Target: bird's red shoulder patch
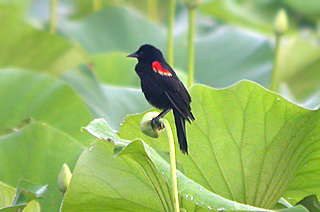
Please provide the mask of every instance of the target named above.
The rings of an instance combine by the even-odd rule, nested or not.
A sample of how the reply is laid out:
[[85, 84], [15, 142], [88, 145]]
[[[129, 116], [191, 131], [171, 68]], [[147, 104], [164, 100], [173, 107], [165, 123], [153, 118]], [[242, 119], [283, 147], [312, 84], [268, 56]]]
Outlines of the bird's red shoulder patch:
[[152, 63], [152, 67], [155, 72], [163, 76], [172, 76], [172, 75], [167, 69], [163, 68], [160, 62], [156, 61]]

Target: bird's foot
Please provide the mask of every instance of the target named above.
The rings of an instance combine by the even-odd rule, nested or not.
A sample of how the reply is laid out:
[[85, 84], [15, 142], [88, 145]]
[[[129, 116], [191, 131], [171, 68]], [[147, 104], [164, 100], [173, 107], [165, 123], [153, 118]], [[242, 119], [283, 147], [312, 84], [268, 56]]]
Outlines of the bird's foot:
[[157, 131], [161, 130], [165, 128], [164, 124], [162, 120], [162, 118], [156, 117], [151, 120], [151, 125], [152, 129]]

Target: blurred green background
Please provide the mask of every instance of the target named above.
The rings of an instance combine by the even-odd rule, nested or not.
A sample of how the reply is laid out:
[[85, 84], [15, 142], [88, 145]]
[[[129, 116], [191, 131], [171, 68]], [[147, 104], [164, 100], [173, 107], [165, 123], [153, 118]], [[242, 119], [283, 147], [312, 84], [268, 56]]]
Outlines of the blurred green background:
[[[167, 56], [167, 40], [169, 9], [169, 0], [58, 0], [55, 7], [50, 0], [0, 0], [0, 7], [0, 173], [0, 181], [15, 188], [21, 178], [42, 185], [49, 184], [47, 198], [52, 201], [38, 200], [45, 211], [55, 211], [59, 208], [62, 197], [56, 186], [56, 178], [63, 163], [67, 163], [72, 169], [81, 153], [92, 140], [91, 136], [80, 132], [81, 127], [86, 126], [93, 118], [104, 118], [113, 129], [118, 130], [126, 115], [143, 112], [151, 108], [145, 100], [140, 90], [139, 80], [134, 71], [135, 61], [125, 56], [137, 50], [142, 44], [148, 43], [160, 48]], [[195, 39], [195, 82], [217, 88], [228, 87], [243, 79], [251, 80], [265, 87], [270, 88], [272, 72], [275, 65], [275, 36], [273, 30], [274, 19], [279, 9], [285, 9], [288, 16], [289, 28], [282, 38], [277, 63], [277, 92], [297, 104], [310, 109], [318, 108], [320, 96], [320, 52], [319, 48], [320, 24], [320, 4], [318, 0], [203, 0], [196, 10]], [[183, 0], [177, 1], [174, 28], [174, 68], [182, 80], [187, 83], [188, 55], [188, 10]], [[7, 205], [3, 202], [1, 208]]]
[[[3, 68], [11, 67], [46, 73], [55, 76], [59, 76], [81, 64], [90, 63], [94, 65], [94, 72], [100, 83], [111, 85], [117, 85], [139, 88], [139, 81], [133, 70], [135, 61], [125, 58], [125, 55], [134, 51], [142, 44], [149, 43], [155, 45], [166, 53], [167, 45], [168, 1], [160, 0], [124, 1], [126, 0], [71, 1], [63, 0], [57, 1], [56, 22], [56, 36], [48, 33], [50, 26], [50, 1], [41, 0], [25, 0], [23, 1], [2, 1], [1, 16], [1, 36], [3, 43], [0, 48], [1, 59], [0, 64]], [[197, 9], [195, 48], [195, 82], [204, 84], [218, 88], [229, 86], [243, 79], [252, 80], [268, 88], [271, 80], [271, 72], [273, 68], [274, 44], [273, 24], [276, 14], [281, 7], [287, 11], [289, 22], [289, 29], [282, 41], [279, 63], [279, 92], [299, 103], [308, 105], [308, 99], [315, 95], [319, 89], [319, 79], [317, 70], [319, 57], [318, 46], [319, 34], [318, 25], [320, 6], [316, 0], [225, 0], [203, 0]], [[188, 64], [187, 50], [188, 14], [183, 0], [179, 0], [177, 4], [174, 33], [174, 67], [182, 72], [186, 72]], [[310, 103], [310, 107], [317, 106]]]

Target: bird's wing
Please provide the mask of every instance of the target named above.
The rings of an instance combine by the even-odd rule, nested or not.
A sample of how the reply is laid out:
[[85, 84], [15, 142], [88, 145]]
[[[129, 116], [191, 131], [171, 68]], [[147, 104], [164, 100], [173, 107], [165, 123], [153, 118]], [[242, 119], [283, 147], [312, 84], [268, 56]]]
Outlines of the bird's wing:
[[154, 75], [159, 86], [164, 90], [166, 95], [174, 107], [187, 121], [189, 116], [193, 121], [194, 117], [190, 111], [190, 107], [191, 97], [182, 83], [178, 78], [175, 73], [170, 66], [165, 63], [160, 63], [156, 62], [158, 63], [153, 63], [153, 69], [155, 73]]

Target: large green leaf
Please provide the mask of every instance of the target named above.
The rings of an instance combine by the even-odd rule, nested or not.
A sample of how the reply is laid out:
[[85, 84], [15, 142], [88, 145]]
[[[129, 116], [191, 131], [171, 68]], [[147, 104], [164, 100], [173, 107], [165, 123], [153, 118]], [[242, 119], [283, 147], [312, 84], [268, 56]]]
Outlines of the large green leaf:
[[[251, 82], [242, 82], [232, 87], [221, 91], [202, 86], [195, 86], [191, 91], [192, 101], [192, 107], [196, 120], [192, 125], [187, 126], [190, 155], [178, 154], [178, 160], [183, 166], [186, 176], [213, 192], [232, 200], [261, 207], [270, 208], [275, 205], [282, 195], [288, 188], [298, 172], [308, 161], [312, 160], [313, 150], [319, 148], [319, 141], [320, 137], [319, 126], [320, 115], [318, 111], [310, 111], [299, 107], [287, 101], [282, 97], [270, 92]], [[122, 126], [119, 133], [121, 137], [128, 140], [141, 139], [157, 150], [168, 151], [165, 135], [157, 140], [149, 138], [140, 132], [138, 125], [142, 116], [130, 116]], [[172, 116], [166, 117], [173, 123]], [[311, 189], [314, 193], [317, 189]]]
[[320, 14], [320, 5], [318, 1], [314, 0], [306, 0], [302, 1], [298, 0], [282, 0], [283, 3], [301, 15], [305, 16], [314, 20], [315, 21], [317, 21]]
[[288, 201], [294, 204], [295, 204], [305, 197], [310, 195], [312, 194], [316, 194], [319, 198], [320, 196], [320, 179], [319, 181], [320, 171], [319, 167], [320, 159], [320, 153], [319, 149], [313, 149], [314, 153], [312, 159], [307, 162], [302, 168], [300, 172], [298, 173], [293, 182], [290, 186], [286, 192], [284, 196]]
[[1, 117], [0, 122], [0, 133], [12, 132], [22, 124], [21, 121], [26, 118], [30, 118], [38, 122], [42, 122], [48, 124], [56, 129], [66, 133], [71, 137], [82, 140], [82, 142], [88, 141], [89, 137], [80, 133], [80, 128], [90, 122], [91, 118], [89, 111], [78, 96], [74, 93], [72, 89], [66, 85], [63, 81], [44, 75], [20, 70], [2, 70], [0, 73], [0, 103], [1, 101], [0, 113]]
[[23, 211], [26, 206], [26, 204], [20, 204], [22, 205], [10, 206], [3, 208], [0, 209], [1, 212], [18, 212]]
[[67, 41], [61, 37], [56, 35], [52, 35], [47, 32], [38, 30], [22, 21], [15, 18], [10, 18], [7, 16], [1, 16], [0, 19], [0, 38], [2, 41], [0, 48], [0, 67], [7, 67], [22, 68], [39, 71], [40, 72], [46, 72], [54, 75], [58, 75], [62, 72], [83, 63], [87, 61], [86, 53], [80, 46], [72, 45]]
[[[232, 0], [225, 1], [223, 0], [217, 0], [213, 1], [208, 1], [202, 4], [200, 8], [200, 11], [206, 14], [212, 15], [216, 19], [229, 23], [236, 24], [247, 27], [253, 29], [258, 30], [269, 33], [272, 33], [273, 30], [272, 25], [272, 20], [270, 17], [270, 12], [268, 11], [270, 2], [247, 1], [244, 4], [244, 1]], [[260, 5], [263, 9], [259, 8]], [[275, 10], [272, 11], [275, 12]]]
[[11, 205], [12, 204], [15, 192], [15, 189], [1, 182], [0, 183], [0, 208], [6, 207]]
[[40, 207], [38, 203], [35, 200], [31, 201], [28, 205], [26, 202], [24, 203], [12, 206], [13, 201], [16, 192], [15, 189], [1, 182], [0, 183], [0, 211], [3, 212], [18, 212], [22, 210], [24, 211], [22, 212], [40, 212]]
[[72, 168], [83, 150], [83, 146], [75, 139], [74, 139], [64, 132], [44, 123], [34, 123], [14, 133], [0, 138], [0, 179], [5, 182], [13, 186], [17, 184], [20, 178], [39, 184], [49, 184], [48, 191], [44, 199], [39, 200], [42, 208], [47, 211], [55, 211], [59, 208], [62, 197], [57, 185], [57, 177], [61, 167], [65, 162]]
[[1, 0], [0, 3], [1, 7], [0, 11], [1, 15], [10, 18], [17, 19], [22, 17], [25, 7], [29, 2], [29, 0], [28, 0], [21, 2], [17, 2], [7, 1]]
[[[98, 141], [82, 154], [76, 166], [70, 186], [65, 196], [62, 208], [62, 212], [69, 211], [132, 211], [173, 211], [172, 199], [170, 194], [171, 190], [165, 179], [169, 180], [170, 172], [169, 165], [151, 149], [143, 145], [141, 141], [132, 142], [121, 154], [125, 156], [114, 158], [112, 151], [113, 147], [103, 142]], [[181, 193], [185, 198], [197, 203], [201, 206], [208, 204], [208, 209], [213, 208], [215, 204], [222, 205], [228, 209], [233, 208], [253, 210], [250, 206], [246, 206], [229, 201], [207, 191], [203, 188], [179, 173], [179, 187], [181, 187]], [[112, 129], [110, 129], [104, 120], [100, 119], [91, 123], [87, 128], [91, 133], [98, 137], [105, 139], [114, 139], [115, 146], [120, 148], [127, 143], [112, 135]], [[186, 203], [181, 205], [182, 208], [193, 207]], [[132, 154], [134, 159], [138, 162], [134, 162], [127, 154]], [[199, 189], [202, 199], [197, 196]], [[200, 212], [204, 209], [197, 208]], [[79, 201], [79, 195], [83, 196]], [[209, 195], [204, 199], [205, 195]], [[150, 158], [149, 154], [153, 155]]]
[[137, 50], [139, 46], [146, 43], [157, 44], [158, 46], [163, 48], [165, 45], [165, 38], [166, 40], [165, 30], [149, 22], [142, 17], [135, 14], [129, 9], [117, 7], [111, 7], [92, 14], [82, 20], [70, 21], [65, 20], [59, 24], [59, 29], [63, 35], [78, 42], [90, 53], [102, 53], [114, 51], [122, 51], [129, 52]]
[[136, 64], [136, 60], [125, 58], [128, 54], [117, 52], [113, 52], [113, 53], [93, 55], [91, 58], [93, 67], [94, 65], [94, 70], [100, 82], [105, 83], [112, 85], [119, 85], [128, 86], [132, 87], [132, 86], [136, 87], [140, 85], [139, 79], [137, 75], [134, 70], [135, 64]]
[[[107, 145], [105, 142], [97, 141], [83, 153], [79, 159], [75, 169], [73, 173], [73, 177], [64, 199], [61, 212], [66, 212], [70, 211], [74, 212], [81, 211], [162, 211], [159, 198], [153, 190], [154, 188], [137, 163], [134, 163], [129, 157], [114, 158], [113, 153], [113, 148], [111, 144]], [[163, 187], [164, 182], [161, 182]]]
[[40, 185], [33, 183], [29, 181], [24, 180], [20, 180], [16, 188], [16, 192], [12, 205], [17, 205], [32, 201], [32, 200], [40, 198], [43, 198], [45, 193], [47, 192], [47, 189], [48, 185]]
[[79, 97], [62, 81], [55, 78], [37, 73], [19, 70], [4, 70], [0, 72], [0, 103], [1, 101], [0, 114], [1, 118], [0, 123], [1, 134], [0, 139], [0, 180], [12, 186], [16, 186], [20, 179], [28, 180], [34, 183], [41, 184], [49, 184], [48, 192], [48, 196], [44, 199], [40, 201], [42, 208], [47, 211], [56, 211], [60, 204], [62, 197], [58, 190], [56, 183], [58, 174], [63, 163], [67, 163], [72, 168], [83, 149], [91, 140], [89, 136], [80, 132], [80, 128], [90, 122], [91, 118], [89, 111]]
[[120, 124], [122, 123], [127, 114], [134, 114], [140, 112], [146, 111], [151, 107], [145, 99], [141, 91], [142, 90], [128, 88], [107, 86], [100, 84], [96, 78], [92, 70], [85, 66], [81, 66], [79, 69], [66, 73], [63, 77], [80, 95], [88, 106], [94, 118], [102, 118], [106, 119], [111, 126], [115, 129], [119, 129]]
[[[270, 41], [265, 37], [232, 27], [220, 27], [205, 33], [199, 33], [195, 42], [195, 77], [198, 82], [217, 87], [223, 87], [228, 86], [244, 78], [252, 80], [264, 85], [268, 85], [270, 80], [270, 71], [272, 67], [272, 53]], [[147, 43], [152, 44], [161, 49], [166, 56], [166, 29], [147, 21], [129, 9], [113, 7], [95, 13], [82, 20], [72, 21], [65, 21], [61, 23], [60, 28], [61, 32], [67, 37], [74, 40], [79, 43], [90, 53], [101, 53], [119, 51], [129, 53], [136, 51], [140, 45]], [[187, 69], [187, 33], [184, 29], [175, 36], [175, 67], [180, 67], [185, 70]], [[121, 66], [118, 66], [113, 69], [114, 78], [119, 74]], [[127, 76], [132, 76], [131, 73], [123, 78], [123, 83], [128, 80]], [[125, 58], [123, 58], [123, 63], [128, 63]]]
[[[195, 42], [195, 79], [197, 82], [216, 87], [224, 87], [229, 86], [243, 79], [249, 79], [264, 85], [269, 85], [270, 79], [270, 71], [272, 68], [272, 51], [270, 41], [265, 37], [232, 27], [222, 27], [211, 33], [201, 35]], [[176, 52], [176, 66], [187, 69], [187, 53], [185, 45], [181, 44], [181, 45]], [[181, 43], [182, 38], [180, 38]]]
[[24, 209], [23, 212], [41, 212], [39, 203], [36, 201], [34, 200], [29, 203], [28, 204]]
[[[132, 142], [120, 139], [113, 131], [103, 119], [96, 119], [86, 128], [91, 134], [100, 139], [109, 141], [113, 144], [117, 152], [121, 151], [117, 158], [111, 157], [110, 144], [109, 146], [103, 142], [99, 141], [94, 144], [87, 150], [83, 154], [80, 158], [75, 169], [71, 183], [62, 205], [62, 211], [112, 211], [117, 210], [122, 211], [126, 211], [130, 210], [130, 204], [137, 211], [172, 211], [172, 202], [170, 192], [170, 167], [168, 163], [155, 152], [155, 151], [142, 141], [137, 140]], [[188, 211], [224, 210], [269, 211], [230, 201], [210, 192], [200, 185], [189, 179], [179, 171], [177, 172], [178, 180], [179, 194], [183, 197], [180, 201], [180, 206]], [[290, 211], [307, 211], [302, 207], [290, 208]], [[149, 205], [158, 206], [160, 203], [160, 209], [144, 208]], [[151, 192], [153, 198], [146, 198], [145, 192]], [[140, 200], [143, 194], [143, 203], [136, 205]], [[137, 191], [139, 185], [139, 192], [134, 195], [130, 193]], [[81, 201], [79, 201], [78, 195], [82, 196]], [[141, 181], [146, 184], [141, 186]], [[140, 182], [136, 182], [138, 177]], [[149, 179], [146, 181], [146, 175]], [[132, 199], [138, 199], [133, 202]], [[140, 165], [141, 169], [136, 165]], [[132, 177], [132, 173], [136, 173]]]
[[320, 212], [320, 205], [318, 200], [316, 196], [317, 195], [311, 195], [309, 196], [308, 196], [303, 199], [296, 204], [298, 205], [302, 205], [310, 211], [313, 212]]

